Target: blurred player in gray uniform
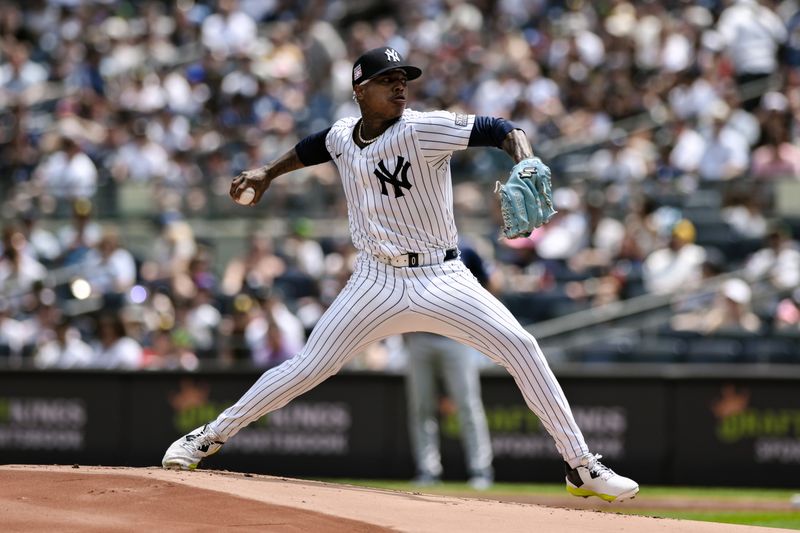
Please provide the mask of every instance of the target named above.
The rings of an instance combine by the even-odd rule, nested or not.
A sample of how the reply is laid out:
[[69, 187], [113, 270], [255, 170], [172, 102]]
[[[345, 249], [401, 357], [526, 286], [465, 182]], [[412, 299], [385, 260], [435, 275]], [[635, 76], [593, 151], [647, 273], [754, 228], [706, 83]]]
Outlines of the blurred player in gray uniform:
[[167, 450], [161, 464], [168, 468], [194, 469], [203, 458], [218, 451], [226, 440], [251, 423], [325, 381], [365, 347], [388, 336], [418, 331], [443, 335], [477, 349], [508, 370], [526, 401], [553, 439], [565, 463], [567, 491], [578, 496], [596, 496], [609, 501], [631, 498], [638, 492], [638, 484], [601, 464], [599, 455], [591, 454], [562, 391], [537, 343], [508, 310], [477, 281], [458, 256], [450, 165], [451, 153], [472, 146], [501, 147], [523, 169], [537, 163], [526, 135], [504, 119], [452, 113], [447, 111], [419, 112], [407, 109], [408, 82], [421, 76], [421, 69], [407, 64], [395, 49], [384, 47], [367, 51], [354, 64], [352, 74], [353, 95], [363, 116], [340, 119], [330, 128], [309, 136], [265, 167], [245, 171], [231, 181], [230, 195], [237, 200], [248, 187], [256, 190], [252, 205], [259, 201], [274, 178], [303, 167], [333, 161], [339, 171], [348, 205], [349, 228], [358, 256], [352, 277], [315, 327], [299, 355], [265, 372], [235, 404], [225, 410], [214, 420], [178, 439]]
[[[443, 470], [441, 461], [438, 413], [437, 375], [442, 377], [448, 396], [455, 404], [470, 483], [475, 490], [486, 490], [493, 484], [492, 452], [490, 435], [481, 396], [480, 373], [480, 353], [470, 347], [445, 337], [428, 333], [411, 333], [404, 336], [407, 354], [406, 385], [408, 420], [411, 443], [417, 473], [414, 482], [419, 485], [429, 485], [439, 481]], [[489, 282], [489, 274], [483, 260], [473, 249], [462, 242], [459, 246], [462, 261], [482, 286], [487, 287]]]

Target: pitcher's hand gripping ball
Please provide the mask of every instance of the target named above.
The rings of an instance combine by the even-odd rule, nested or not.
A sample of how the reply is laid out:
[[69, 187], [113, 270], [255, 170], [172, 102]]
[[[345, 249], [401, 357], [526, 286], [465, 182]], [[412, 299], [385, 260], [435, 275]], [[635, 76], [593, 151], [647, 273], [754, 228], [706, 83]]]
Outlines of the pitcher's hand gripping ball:
[[251, 187], [244, 190], [238, 197], [235, 202], [245, 206], [250, 205], [253, 201], [256, 195], [255, 190]]
[[550, 169], [537, 157], [522, 160], [512, 168], [509, 178], [505, 184], [497, 182], [495, 192], [499, 194], [503, 221], [503, 234], [509, 239], [529, 236], [533, 230], [548, 222], [557, 213], [553, 205]]

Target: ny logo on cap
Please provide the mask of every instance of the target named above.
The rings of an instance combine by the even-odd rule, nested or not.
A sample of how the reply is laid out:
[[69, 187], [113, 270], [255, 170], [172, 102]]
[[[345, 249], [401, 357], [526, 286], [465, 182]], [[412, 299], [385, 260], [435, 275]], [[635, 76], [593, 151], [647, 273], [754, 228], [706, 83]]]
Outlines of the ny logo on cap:
[[386, 48], [385, 53], [387, 57], [387, 61], [400, 62], [400, 57], [398, 53], [398, 52], [391, 48]]

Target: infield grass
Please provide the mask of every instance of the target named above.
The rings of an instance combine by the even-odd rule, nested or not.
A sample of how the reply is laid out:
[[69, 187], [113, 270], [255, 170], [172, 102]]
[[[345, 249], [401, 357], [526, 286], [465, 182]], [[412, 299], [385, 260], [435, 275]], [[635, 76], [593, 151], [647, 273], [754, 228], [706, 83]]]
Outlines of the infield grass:
[[694, 520], [800, 530], [800, 508], [793, 508], [790, 504], [790, 498], [800, 490], [743, 488], [644, 486], [634, 501], [617, 504], [608, 504], [594, 498], [587, 500], [571, 497], [565, 492], [563, 484], [532, 484], [498, 483], [486, 491], [474, 491], [466, 483], [444, 482], [432, 486], [420, 487], [405, 481], [336, 479], [324, 481], [408, 492], [420, 492], [453, 496], [533, 503], [562, 507], [589, 508], [606, 512], [688, 520]]

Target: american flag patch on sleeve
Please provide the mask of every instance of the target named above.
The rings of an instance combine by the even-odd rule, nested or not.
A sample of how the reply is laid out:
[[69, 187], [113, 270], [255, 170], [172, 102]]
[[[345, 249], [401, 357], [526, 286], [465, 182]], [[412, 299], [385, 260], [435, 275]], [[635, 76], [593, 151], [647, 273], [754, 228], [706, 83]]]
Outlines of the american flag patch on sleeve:
[[468, 118], [467, 115], [461, 114], [456, 114], [454, 120], [456, 126], [460, 126], [462, 127], [467, 126], [468, 122]]

